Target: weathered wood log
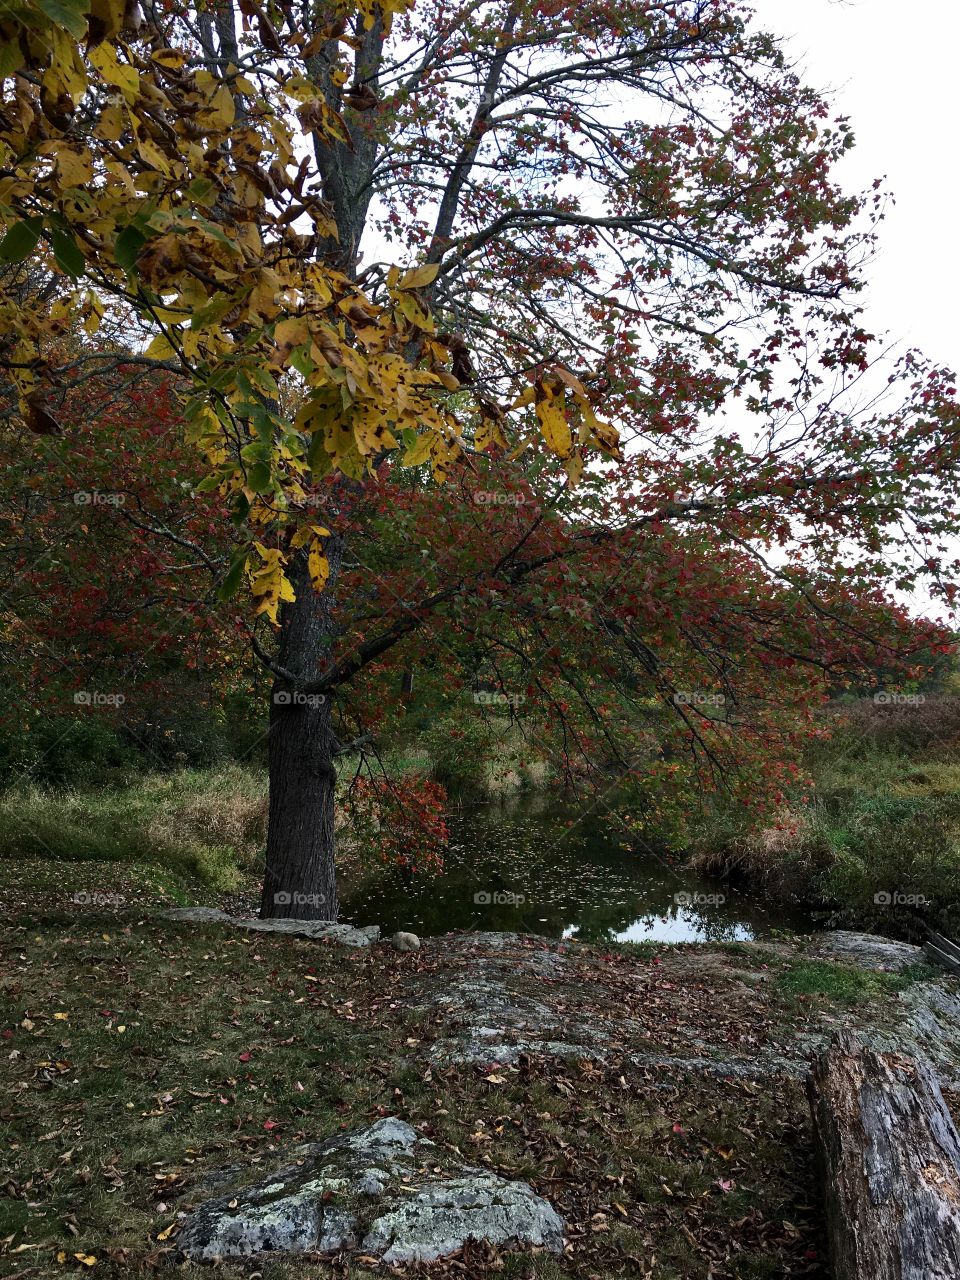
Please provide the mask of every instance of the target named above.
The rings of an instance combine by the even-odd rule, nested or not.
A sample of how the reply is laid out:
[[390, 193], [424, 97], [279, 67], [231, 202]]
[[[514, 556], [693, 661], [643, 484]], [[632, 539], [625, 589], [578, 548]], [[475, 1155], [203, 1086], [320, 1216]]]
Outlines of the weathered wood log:
[[878, 1054], [863, 1047], [855, 1037], [842, 1031], [818, 1058], [807, 1079], [815, 1142], [825, 1189], [828, 1239], [834, 1280], [957, 1280], [960, 1275], [960, 1140], [935, 1078], [926, 1065]]
[[960, 947], [950, 940], [932, 930], [927, 930], [928, 939], [924, 946], [924, 951], [928, 959], [938, 966], [951, 972], [960, 974]]
[[927, 927], [926, 933], [929, 941], [940, 950], [960, 961], [960, 946], [948, 938]]
[[929, 961], [935, 965], [952, 973], [960, 974], [960, 959], [955, 958], [951, 953], [942, 949], [932, 942], [928, 941], [924, 945], [924, 953]]

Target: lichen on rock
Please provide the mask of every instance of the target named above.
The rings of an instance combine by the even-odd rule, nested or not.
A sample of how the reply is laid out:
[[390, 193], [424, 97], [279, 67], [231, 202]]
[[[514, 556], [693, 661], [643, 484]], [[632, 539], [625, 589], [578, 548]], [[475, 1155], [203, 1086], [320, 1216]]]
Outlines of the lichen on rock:
[[295, 1149], [293, 1160], [254, 1184], [221, 1194], [198, 1207], [187, 1218], [178, 1236], [178, 1249], [188, 1260], [205, 1261], [267, 1253], [330, 1253], [359, 1246], [387, 1262], [428, 1261], [454, 1253], [469, 1240], [533, 1245], [559, 1252], [563, 1247], [563, 1222], [549, 1203], [524, 1182], [505, 1180], [491, 1171], [458, 1164], [441, 1168], [436, 1147], [401, 1120], [389, 1116], [368, 1127]]

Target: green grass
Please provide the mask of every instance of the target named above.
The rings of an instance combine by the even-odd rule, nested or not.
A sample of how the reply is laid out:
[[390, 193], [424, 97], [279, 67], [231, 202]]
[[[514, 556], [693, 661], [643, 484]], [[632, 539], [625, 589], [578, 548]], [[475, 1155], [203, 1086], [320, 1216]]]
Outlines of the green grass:
[[813, 959], [804, 959], [788, 965], [777, 974], [777, 985], [789, 997], [824, 997], [838, 1004], [851, 1005], [874, 1001], [879, 997], [904, 990], [914, 982], [928, 980], [934, 971], [924, 964], [914, 965], [898, 972], [873, 972], [838, 963]]

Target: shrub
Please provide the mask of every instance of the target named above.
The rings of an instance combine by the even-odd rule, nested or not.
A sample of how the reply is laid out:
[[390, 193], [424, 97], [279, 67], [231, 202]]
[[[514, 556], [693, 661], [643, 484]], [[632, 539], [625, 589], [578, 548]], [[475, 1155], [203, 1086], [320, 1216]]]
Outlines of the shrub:
[[0, 776], [6, 781], [28, 777], [37, 783], [53, 786], [75, 786], [98, 780], [122, 780], [126, 773], [143, 763], [142, 755], [125, 740], [120, 732], [109, 723], [94, 716], [72, 718], [64, 717], [42, 718], [31, 724], [19, 724], [10, 719], [0, 727]]
[[359, 848], [373, 852], [380, 863], [399, 867], [410, 873], [442, 869], [444, 849], [448, 841], [448, 831], [444, 816], [446, 793], [441, 784], [421, 776], [409, 775], [394, 782], [383, 778], [358, 778], [345, 798], [346, 822]]
[[960, 697], [948, 695], [917, 695], [923, 700], [911, 702], [877, 702], [872, 699], [860, 699], [852, 703], [838, 703], [825, 708], [821, 718], [822, 725], [831, 731], [832, 739], [824, 749], [828, 756], [874, 748], [887, 752], [917, 753], [954, 752], [960, 745]]
[[251, 870], [259, 863], [266, 840], [268, 813], [268, 796], [265, 777], [233, 763], [215, 770], [185, 771], [170, 782], [159, 780], [157, 791], [160, 798], [149, 829], [151, 839], [158, 845], [170, 847], [187, 844], [228, 852], [236, 864], [246, 870]]
[[834, 864], [837, 850], [836, 833], [817, 823], [809, 812], [802, 810], [784, 810], [773, 823], [753, 829], [746, 818], [733, 815], [722, 817], [694, 841], [690, 849], [690, 864], [698, 874], [742, 879], [758, 885], [775, 897], [809, 901], [818, 898], [823, 875]]
[[425, 750], [431, 762], [431, 774], [434, 780], [454, 793], [484, 792], [487, 788], [487, 766], [498, 747], [497, 729], [505, 730], [508, 724], [507, 717], [494, 713], [486, 713], [471, 709], [462, 713], [452, 713], [436, 718], [417, 738], [417, 745]]

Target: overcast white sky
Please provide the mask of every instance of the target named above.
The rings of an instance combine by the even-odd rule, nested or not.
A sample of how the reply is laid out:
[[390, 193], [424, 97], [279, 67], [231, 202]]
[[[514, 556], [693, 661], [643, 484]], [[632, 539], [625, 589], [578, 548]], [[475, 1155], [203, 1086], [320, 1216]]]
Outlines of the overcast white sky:
[[960, 148], [958, 144], [958, 50], [960, 46], [960, 3], [953, 0], [805, 0], [751, 0], [763, 28], [790, 38], [787, 49], [806, 71], [806, 81], [828, 91], [838, 113], [849, 116], [858, 142], [838, 172], [846, 188], [857, 190], [883, 175], [896, 198], [880, 228], [879, 253], [868, 269], [869, 287], [867, 318], [872, 329], [921, 348], [930, 357], [960, 371], [960, 252], [957, 241]]

